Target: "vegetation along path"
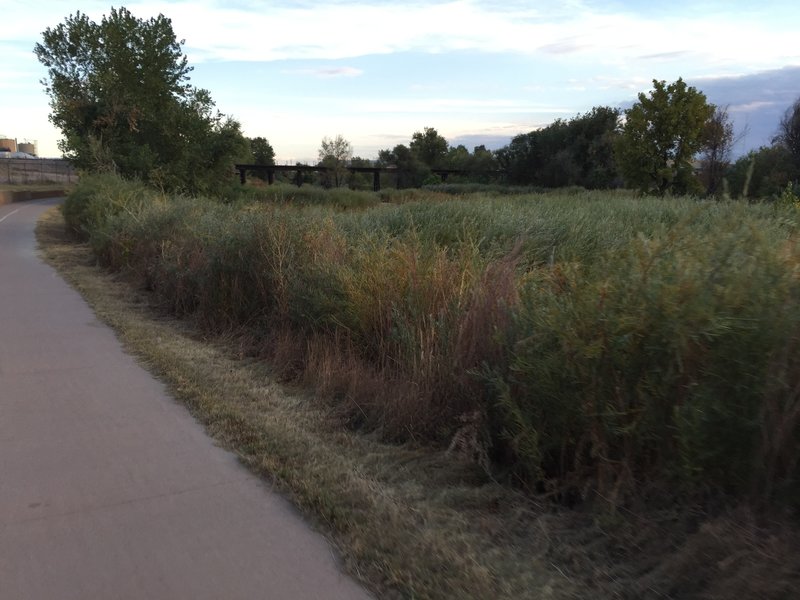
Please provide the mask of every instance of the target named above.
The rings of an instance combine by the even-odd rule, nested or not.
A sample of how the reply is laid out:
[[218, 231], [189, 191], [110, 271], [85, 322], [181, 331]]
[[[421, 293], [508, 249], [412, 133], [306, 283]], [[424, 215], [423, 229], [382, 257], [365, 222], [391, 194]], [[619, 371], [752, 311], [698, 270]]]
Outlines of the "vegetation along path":
[[350, 599], [370, 597], [356, 583], [341, 573], [325, 541], [302, 521], [287, 502], [245, 471], [231, 454], [214, 445], [188, 413], [167, 395], [165, 388], [126, 354], [110, 329], [99, 322], [83, 300], [36, 257], [33, 229], [37, 217], [56, 200], [0, 207], [0, 435], [0, 596], [14, 599], [125, 598], [333, 598]]

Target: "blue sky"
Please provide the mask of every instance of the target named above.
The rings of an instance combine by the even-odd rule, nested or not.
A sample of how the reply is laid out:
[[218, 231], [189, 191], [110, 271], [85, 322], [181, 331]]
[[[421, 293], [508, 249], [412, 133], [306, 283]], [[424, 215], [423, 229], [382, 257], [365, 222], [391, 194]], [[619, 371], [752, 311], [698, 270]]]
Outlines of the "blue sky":
[[[672, 81], [680, 76], [706, 93], [710, 101], [728, 106], [739, 130], [748, 127], [738, 151], [769, 142], [782, 112], [800, 95], [800, 9], [795, 1], [729, 2], [561, 1], [479, 1], [407, 2], [341, 0], [286, 2], [195, 0], [157, 1], [140, 0], [124, 3], [137, 17], [146, 18], [161, 13], [169, 17], [194, 69], [192, 84], [209, 89], [220, 110], [240, 120], [246, 135], [268, 137], [281, 161], [314, 160], [321, 138], [341, 134], [353, 143], [355, 154], [371, 159], [381, 149], [407, 142], [414, 131], [433, 126], [453, 143], [503, 145], [512, 136], [588, 110], [594, 105], [629, 106], [640, 92], [650, 90], [652, 79]], [[43, 31], [78, 10], [97, 20], [112, 7], [108, 2], [0, 0], [0, 135], [38, 141], [40, 155], [56, 156], [59, 133], [47, 122], [48, 100], [39, 81], [46, 74], [31, 51]]]

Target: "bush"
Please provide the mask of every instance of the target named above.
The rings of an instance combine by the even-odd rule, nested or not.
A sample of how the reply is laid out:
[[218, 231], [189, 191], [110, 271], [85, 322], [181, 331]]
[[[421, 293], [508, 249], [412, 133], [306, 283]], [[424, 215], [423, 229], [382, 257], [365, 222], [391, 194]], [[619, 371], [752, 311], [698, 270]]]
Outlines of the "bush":
[[68, 230], [80, 239], [87, 240], [103, 226], [109, 218], [124, 211], [133, 214], [141, 213], [145, 205], [153, 202], [156, 196], [153, 191], [136, 181], [125, 180], [113, 174], [107, 173], [82, 177], [67, 197], [63, 207], [64, 215]]
[[90, 233], [103, 263], [133, 273], [176, 314], [190, 315], [210, 331], [244, 330], [259, 354], [273, 360], [285, 376], [311, 384], [352, 424], [380, 431], [387, 439], [446, 443], [469, 422], [476, 428], [482, 457], [492, 448], [495, 459], [535, 487], [580, 494], [594, 489], [615, 502], [655, 481], [670, 481], [686, 494], [709, 489], [764, 498], [797, 498], [800, 457], [800, 361], [796, 360], [800, 329], [800, 249], [796, 242], [798, 211], [788, 208], [626, 197], [606, 192], [458, 198], [427, 193], [427, 201], [380, 204], [368, 210], [343, 210], [330, 202], [222, 204], [208, 200], [130, 201], [141, 193], [120, 183], [87, 182], [73, 201], [72, 220]]
[[[743, 209], [733, 209], [714, 220], [713, 234], [688, 220], [652, 237], [637, 236], [623, 252], [606, 252], [593, 269], [576, 262], [528, 273], [522, 284], [520, 310], [516, 312], [509, 350], [510, 362], [494, 380], [505, 437], [530, 480], [566, 484], [579, 491], [589, 480], [604, 496], [614, 499], [647, 481], [669, 479], [679, 482], [684, 490], [713, 489], [740, 494], [789, 493], [797, 494], [800, 430], [799, 403], [792, 391], [800, 382], [796, 359], [791, 354], [800, 336], [800, 282], [797, 277], [798, 246], [786, 243], [782, 229], [761, 221], [757, 226]], [[783, 465], [778, 471], [764, 468], [764, 461]], [[775, 445], [775, 426], [782, 439]]]

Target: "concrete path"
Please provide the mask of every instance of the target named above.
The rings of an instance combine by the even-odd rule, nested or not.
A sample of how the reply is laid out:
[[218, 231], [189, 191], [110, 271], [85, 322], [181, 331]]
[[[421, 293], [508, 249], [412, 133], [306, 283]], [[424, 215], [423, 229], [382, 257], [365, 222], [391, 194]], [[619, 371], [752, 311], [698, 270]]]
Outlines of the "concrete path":
[[165, 394], [165, 389], [124, 352], [112, 332], [98, 321], [83, 300], [37, 257], [33, 232], [37, 216], [55, 200], [0, 206], [0, 600], [185, 599], [365, 599], [370, 596], [343, 574], [324, 539], [310, 530], [285, 500], [273, 493], [240, 466], [233, 455], [216, 447], [185, 409]]

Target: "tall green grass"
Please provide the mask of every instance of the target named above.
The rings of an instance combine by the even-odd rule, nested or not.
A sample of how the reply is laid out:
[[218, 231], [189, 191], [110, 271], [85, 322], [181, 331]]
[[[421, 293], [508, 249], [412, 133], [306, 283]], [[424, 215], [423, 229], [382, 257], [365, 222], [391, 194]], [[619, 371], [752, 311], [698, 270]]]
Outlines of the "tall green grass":
[[796, 208], [628, 197], [610, 192], [575, 191], [500, 198], [481, 194], [452, 198], [437, 194], [347, 211], [335, 202], [221, 204], [215, 201], [137, 195], [122, 181], [116, 194], [90, 180], [82, 183], [66, 205], [74, 230], [87, 231], [101, 262], [134, 275], [176, 313], [190, 316], [211, 331], [239, 330], [286, 376], [313, 385], [352, 425], [380, 431], [388, 439], [447, 443], [467, 439], [474, 454], [493, 461], [537, 489], [575, 495], [595, 491], [615, 503], [655, 483], [669, 482], [678, 493], [722, 492], [768, 500], [798, 500], [800, 460], [800, 254]]

